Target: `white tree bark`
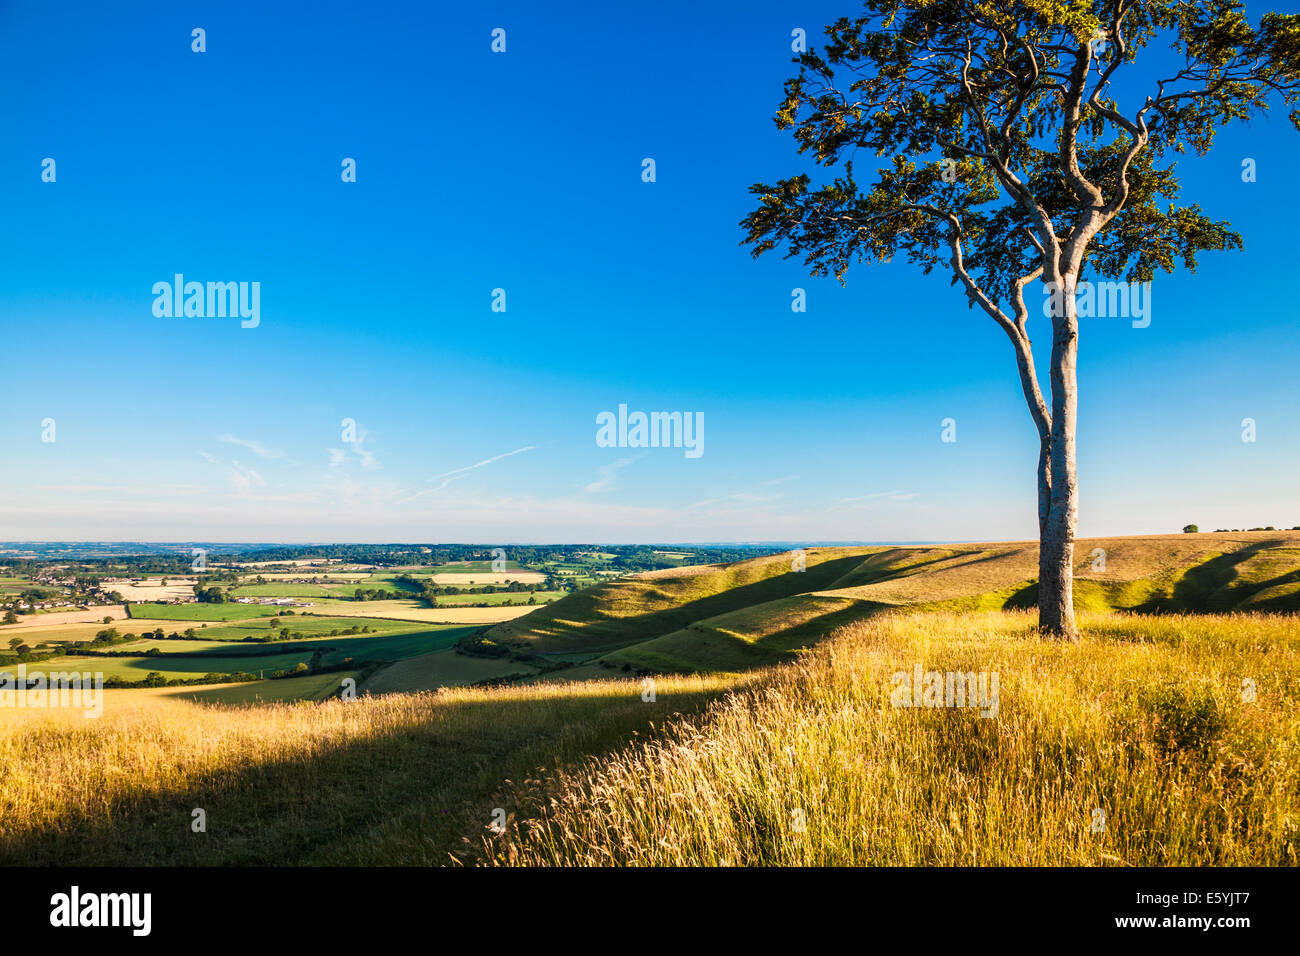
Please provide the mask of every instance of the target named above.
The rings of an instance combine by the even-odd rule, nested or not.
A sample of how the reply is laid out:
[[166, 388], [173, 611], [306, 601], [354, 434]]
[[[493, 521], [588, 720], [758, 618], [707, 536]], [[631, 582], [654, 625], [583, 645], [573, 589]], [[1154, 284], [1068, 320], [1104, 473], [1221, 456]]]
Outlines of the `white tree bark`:
[[1048, 497], [1046, 515], [1040, 528], [1039, 623], [1044, 633], [1056, 638], [1074, 640], [1078, 638], [1073, 605], [1074, 544], [1078, 513], [1078, 488], [1076, 461], [1078, 316], [1074, 295], [1077, 278], [1077, 274], [1066, 276], [1062, 286], [1065, 293], [1058, 298], [1062, 307], [1053, 319], [1053, 342], [1050, 376], [1052, 402], [1050, 435], [1048, 443], [1048, 486], [1045, 490], [1040, 462], [1040, 516], [1044, 490]]

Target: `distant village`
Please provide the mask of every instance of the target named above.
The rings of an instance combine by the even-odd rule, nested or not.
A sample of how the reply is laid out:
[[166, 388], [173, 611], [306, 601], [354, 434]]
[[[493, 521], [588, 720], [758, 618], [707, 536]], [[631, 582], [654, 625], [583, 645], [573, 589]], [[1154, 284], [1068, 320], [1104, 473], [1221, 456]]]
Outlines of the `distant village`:
[[[152, 603], [181, 604], [199, 603], [199, 599], [192, 593], [166, 593], [167, 579], [163, 578], [161, 584], [151, 584], [140, 578], [106, 579], [102, 581], [68, 575], [62, 567], [46, 568], [33, 576], [29, 586], [17, 593], [0, 597], [0, 606], [27, 612], [88, 609], [94, 607], [140, 602], [140, 589], [159, 590], [158, 594], [150, 594], [145, 600]], [[314, 602], [282, 597], [237, 597], [230, 599], [233, 603], [269, 605], [283, 607], [313, 607]], [[123, 586], [130, 596], [117, 589]]]

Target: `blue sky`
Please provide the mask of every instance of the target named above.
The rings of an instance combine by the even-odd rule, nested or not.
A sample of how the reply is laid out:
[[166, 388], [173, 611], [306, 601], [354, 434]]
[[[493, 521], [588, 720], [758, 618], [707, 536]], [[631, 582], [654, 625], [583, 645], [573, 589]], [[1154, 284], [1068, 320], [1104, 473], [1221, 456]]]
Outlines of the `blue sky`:
[[[772, 122], [796, 26], [811, 36], [854, 4], [473, 5], [223, 4], [41, 5], [0, 2], [0, 211], [0, 324], [7, 353], [0, 385], [0, 539], [480, 541], [1004, 540], [1035, 536], [1034, 439], [1005, 336], [946, 283], [902, 263], [852, 270], [845, 288], [771, 255], [755, 262], [739, 244], [750, 184], [807, 168]], [[1157, 278], [1151, 327], [1095, 318], [1082, 329], [1080, 360], [1081, 535], [1171, 532], [1192, 520], [1204, 528], [1300, 524], [1300, 392], [1294, 250], [1296, 135], [1281, 115], [1223, 133], [1210, 156], [1180, 162], [1185, 196], [1243, 233], [1246, 251], [1205, 256], [1197, 274]], [[261, 322], [252, 330], [229, 318], [155, 318], [151, 286], [179, 272], [196, 281], [260, 281]], [[595, 417], [618, 406], [704, 413], [705, 452], [597, 447]], [[792, 288], [807, 289], [807, 314], [790, 312]], [[360, 444], [341, 442], [342, 420], [357, 421]], [[340, 182], [342, 158], [357, 160], [357, 183]], [[957, 442], [940, 442], [941, 420], [957, 420]], [[206, 29], [207, 53], [191, 52], [192, 28]], [[1257, 182], [1241, 182], [1242, 158], [1257, 160]], [[41, 182], [43, 158], [56, 159], [57, 182]], [[642, 158], [655, 158], [657, 182], [641, 181]], [[507, 311], [491, 312], [492, 289], [506, 289]], [[506, 53], [490, 52], [495, 27], [506, 29]], [[1240, 440], [1245, 417], [1257, 421], [1257, 441]], [[55, 442], [41, 441], [43, 420], [55, 420]]]

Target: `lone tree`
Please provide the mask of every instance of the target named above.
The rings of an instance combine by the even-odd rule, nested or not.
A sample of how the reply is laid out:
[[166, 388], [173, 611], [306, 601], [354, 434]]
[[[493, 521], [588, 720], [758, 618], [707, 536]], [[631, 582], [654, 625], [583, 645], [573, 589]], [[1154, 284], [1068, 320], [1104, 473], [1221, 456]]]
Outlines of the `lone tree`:
[[[887, 261], [902, 252], [925, 272], [945, 267], [970, 301], [1000, 325], [1012, 344], [1023, 392], [1038, 435], [1039, 624], [1048, 636], [1075, 639], [1072, 588], [1078, 493], [1075, 446], [1080, 292], [1090, 291], [1088, 276], [1142, 283], [1181, 264], [1194, 271], [1198, 252], [1242, 247], [1240, 236], [1193, 205], [1179, 205], [1175, 157], [1190, 148], [1203, 156], [1221, 126], [1263, 113], [1275, 98], [1287, 104], [1292, 124], [1300, 128], [1300, 16], [1268, 13], [1252, 28], [1237, 0], [984, 0], [866, 0], [864, 15], [828, 25], [824, 49], [801, 52], [775, 120], [818, 165], [835, 169], [834, 178], [816, 185], [808, 174], [750, 187], [760, 203], [741, 223], [754, 257], [783, 246], [787, 258], [801, 256], [813, 275], [843, 278], [852, 262]], [[1027, 325], [1026, 289], [1040, 286], [1052, 330], [1048, 398], [1040, 387]], [[868, 149], [883, 158], [870, 185], [857, 182], [854, 159]]]

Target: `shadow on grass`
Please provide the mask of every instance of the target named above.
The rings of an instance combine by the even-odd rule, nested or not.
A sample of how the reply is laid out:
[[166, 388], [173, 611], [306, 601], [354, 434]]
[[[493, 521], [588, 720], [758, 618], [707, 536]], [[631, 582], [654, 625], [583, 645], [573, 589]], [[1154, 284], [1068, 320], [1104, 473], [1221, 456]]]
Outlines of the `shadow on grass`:
[[[548, 638], [572, 638], [581, 634], [585, 641], [583, 649], [607, 652], [667, 635], [713, 617], [757, 604], [825, 589], [862, 561], [861, 554], [828, 560], [811, 566], [804, 572], [789, 571], [655, 611], [621, 617], [605, 616], [593, 603], [603, 588], [618, 588], [633, 584], [655, 590], [656, 581], [616, 582], [570, 596], [565, 601], [584, 596], [593, 606], [583, 614], [592, 614], [595, 618], [582, 626], [572, 625], [563, 618], [542, 618], [529, 615], [519, 626]], [[562, 601], [540, 612], [545, 614], [554, 607], [559, 613], [571, 613]], [[557, 653], [568, 653], [568, 648]], [[728, 565], [717, 570], [725, 571]]]
[[[628, 682], [626, 698], [586, 694], [542, 700], [487, 698], [482, 700], [430, 702], [429, 720], [370, 739], [326, 746], [309, 755], [217, 772], [185, 789], [134, 793], [116, 798], [100, 813], [69, 815], [47, 830], [15, 833], [0, 843], [0, 865], [303, 865], [315, 862], [429, 866], [449, 862], [449, 851], [463, 847], [462, 836], [476, 841], [492, 818], [490, 798], [507, 781], [618, 749], [636, 734], [647, 736], [675, 713], [694, 714], [726, 689], [659, 695], [655, 703], [642, 702], [640, 682]], [[206, 833], [193, 833], [190, 826], [195, 808], [206, 810]]]
[[318, 651], [322, 652], [322, 664], [335, 665], [350, 656], [356, 660], [398, 660], [453, 646], [460, 639], [483, 628], [479, 625], [448, 628], [432, 628], [408, 633], [308, 638], [267, 642], [229, 641], [227, 646], [187, 650], [183, 640], [174, 641], [175, 648], [151, 655], [139, 654], [108, 657], [119, 667], [148, 673], [152, 671], [199, 674], [291, 668], [297, 661], [305, 661]]
[[[1100, 597], [1110, 610], [1120, 610], [1146, 614], [1179, 613], [1219, 613], [1232, 611], [1256, 594], [1277, 586], [1300, 582], [1300, 567], [1271, 578], [1254, 581], [1241, 579], [1240, 568], [1261, 553], [1285, 547], [1286, 540], [1272, 539], [1253, 543], [1237, 551], [1222, 554], [1174, 571], [1162, 586], [1153, 580], [1154, 593], [1139, 601], [1123, 601], [1124, 592], [1136, 582], [1129, 580], [1106, 582], [1094, 579], [1076, 580], [1075, 609], [1086, 609], [1081, 588], [1090, 588], [1093, 596]], [[1014, 589], [1002, 606], [1007, 610], [1030, 609], [1037, 605], [1038, 581], [1031, 580]], [[1250, 610], [1289, 611], [1300, 610], [1300, 591], [1273, 599]]]
[[1227, 611], [1256, 593], [1274, 585], [1300, 579], [1295, 571], [1271, 580], [1257, 582], [1240, 580], [1238, 567], [1263, 551], [1283, 546], [1286, 541], [1274, 539], [1254, 543], [1237, 551], [1217, 556], [1187, 569], [1175, 583], [1170, 596], [1153, 599], [1149, 607], [1138, 608], [1144, 611], [1187, 610], [1210, 611]]

